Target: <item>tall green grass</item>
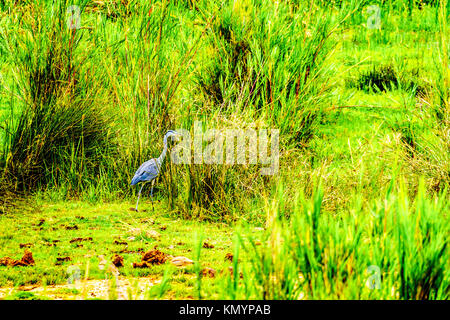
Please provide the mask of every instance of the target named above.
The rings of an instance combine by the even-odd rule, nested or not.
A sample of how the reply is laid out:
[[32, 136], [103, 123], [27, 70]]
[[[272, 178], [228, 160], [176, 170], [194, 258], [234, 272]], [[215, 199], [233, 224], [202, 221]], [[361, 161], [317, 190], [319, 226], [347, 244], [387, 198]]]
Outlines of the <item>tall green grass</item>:
[[[2, 150], [2, 162], [4, 166], [2, 178], [14, 190], [31, 190], [48, 185], [60, 186], [63, 182], [71, 190], [81, 190], [88, 179], [92, 184], [98, 177], [100, 171], [115, 145], [110, 137], [112, 128], [113, 118], [102, 104], [101, 88], [94, 82], [89, 74], [89, 51], [81, 51], [79, 47], [81, 35], [74, 30], [68, 29], [66, 25], [66, 13], [67, 3], [59, 2], [50, 7], [36, 5], [33, 9], [33, 18], [25, 19], [22, 25], [11, 30], [2, 30], [4, 50], [8, 53], [10, 63], [14, 65], [12, 75], [17, 80], [19, 101], [22, 110], [18, 119], [11, 118], [7, 130], [6, 144]], [[22, 16], [10, 16], [11, 25]]]
[[[421, 8], [409, 1], [381, 1], [383, 24], [381, 31], [367, 30], [363, 25], [367, 18], [364, 9], [369, 3], [364, 1], [215, 1], [155, 1], [77, 1], [73, 2], [56, 1], [25, 2], [13, 7], [12, 0], [1, 3], [0, 44], [2, 55], [2, 86], [7, 89], [0, 96], [0, 102], [10, 116], [2, 127], [1, 165], [3, 186], [16, 191], [44, 192], [59, 198], [77, 197], [94, 201], [130, 197], [135, 191], [129, 185], [132, 176], [142, 162], [158, 155], [162, 148], [162, 137], [168, 129], [184, 128], [190, 131], [195, 120], [202, 120], [207, 128], [275, 128], [280, 130], [281, 172], [290, 191], [309, 181], [294, 168], [320, 172], [320, 156], [310, 149], [321, 125], [330, 123], [328, 111], [333, 104], [342, 100], [338, 88], [344, 76], [336, 59], [336, 52], [349, 44], [366, 46], [392, 44], [401, 30], [409, 34], [401, 41], [415, 39], [409, 32], [416, 29], [434, 31], [448, 14], [433, 2]], [[258, 166], [191, 165], [173, 166], [168, 160], [156, 188], [156, 197], [168, 198], [169, 207], [185, 218], [237, 220], [242, 217], [262, 221], [263, 197], [273, 195], [278, 177], [260, 177]], [[436, 190], [442, 190], [448, 182], [446, 137], [436, 133], [437, 138], [407, 136], [402, 139], [416, 148], [415, 164], [420, 175], [428, 174]], [[66, 25], [68, 5], [80, 5], [82, 29], [69, 30]], [[426, 99], [434, 107], [448, 115], [437, 98], [446, 87], [442, 76]], [[399, 22], [409, 7], [413, 13], [406, 24]], [[349, 27], [353, 29], [349, 41], [345, 41]], [[398, 90], [414, 91], [415, 85]], [[408, 128], [399, 127], [398, 131], [408, 134]]]
[[[403, 185], [392, 182], [383, 196], [364, 205], [359, 195], [354, 195], [351, 200], [353, 204], [350, 210], [334, 215], [323, 210], [323, 192], [319, 186], [311, 198], [304, 196], [301, 192], [296, 194], [292, 205], [287, 204], [285, 192], [281, 186], [276, 196], [267, 205], [267, 222], [264, 238], [255, 238], [250, 230], [241, 229], [237, 246], [249, 256], [248, 262], [240, 262], [236, 258], [234, 268], [235, 276], [224, 281], [222, 294], [224, 298], [249, 299], [449, 299], [450, 286], [448, 238], [449, 234], [448, 203], [444, 200], [446, 190], [440, 197], [428, 198], [422, 184], [416, 198], [411, 202]], [[373, 279], [371, 272], [374, 268], [380, 270], [379, 281], [375, 287], [367, 283]], [[242, 279], [235, 278], [241, 271]]]

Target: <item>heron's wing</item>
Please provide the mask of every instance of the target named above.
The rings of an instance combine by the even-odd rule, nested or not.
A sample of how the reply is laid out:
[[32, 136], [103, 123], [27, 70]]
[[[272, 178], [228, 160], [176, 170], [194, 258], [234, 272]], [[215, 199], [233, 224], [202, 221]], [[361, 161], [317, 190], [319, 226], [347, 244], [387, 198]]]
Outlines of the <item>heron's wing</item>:
[[131, 182], [131, 185], [134, 185], [140, 182], [154, 180], [152, 179], [156, 178], [159, 173], [159, 169], [155, 159], [152, 159], [145, 162], [139, 167], [134, 176]]

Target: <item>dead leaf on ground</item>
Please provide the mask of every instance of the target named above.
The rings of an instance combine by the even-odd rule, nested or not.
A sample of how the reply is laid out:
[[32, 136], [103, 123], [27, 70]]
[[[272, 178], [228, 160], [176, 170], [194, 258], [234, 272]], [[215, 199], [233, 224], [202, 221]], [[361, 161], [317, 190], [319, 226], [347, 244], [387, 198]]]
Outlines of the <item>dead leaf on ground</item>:
[[194, 261], [186, 257], [182, 256], [172, 257], [171, 262], [172, 264], [178, 267], [181, 267], [193, 264], [194, 262]]
[[86, 238], [75, 238], [71, 240], [70, 239], [70, 243], [80, 242], [85, 241], [93, 241], [92, 237], [88, 237]]
[[54, 240], [51, 242], [47, 242], [49, 241], [45, 242], [46, 247], [47, 246], [52, 246], [50, 247], [57, 246], [57, 243], [61, 241], [59, 240]]
[[202, 247], [205, 248], [209, 249], [214, 248], [214, 245], [210, 244], [206, 242], [204, 242]]
[[216, 274], [216, 270], [207, 267], [205, 268], [201, 271], [201, 273], [203, 277], [207, 277], [214, 278]]
[[[228, 270], [231, 277], [235, 276], [234, 275], [234, 270], [232, 266], [229, 266]], [[239, 278], [242, 279], [243, 279], [243, 273], [241, 272], [239, 272]]]
[[128, 254], [142, 254], [140, 255], [144, 254], [144, 249], [140, 248], [133, 250], [123, 249], [119, 251], [115, 251], [113, 252]]
[[227, 260], [231, 262], [233, 261], [233, 254], [229, 253], [228, 252], [225, 256], [225, 260]]

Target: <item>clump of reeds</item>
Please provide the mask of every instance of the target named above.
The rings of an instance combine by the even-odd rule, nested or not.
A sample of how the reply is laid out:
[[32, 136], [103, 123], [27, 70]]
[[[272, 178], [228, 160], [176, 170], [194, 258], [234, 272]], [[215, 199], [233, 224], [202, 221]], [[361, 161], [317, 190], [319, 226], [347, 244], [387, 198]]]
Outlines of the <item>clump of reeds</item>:
[[20, 115], [16, 121], [10, 121], [9, 134], [2, 156], [4, 163], [3, 180], [15, 190], [31, 190], [51, 184], [60, 186], [64, 184], [70, 189], [79, 191], [86, 181], [94, 181], [102, 163], [114, 145], [110, 137], [112, 118], [106, 111], [106, 107], [100, 105], [97, 99], [98, 88], [83, 65], [86, 55], [77, 48], [81, 38], [80, 31], [68, 28], [66, 11], [68, 6], [67, 1], [60, 1], [51, 6], [37, 4], [32, 8], [35, 13], [35, 20], [25, 20], [22, 33], [17, 32], [14, 37], [9, 36], [14, 30], [5, 31], [2, 35], [6, 40], [6, 49], [16, 67], [14, 71], [18, 84], [20, 97], [22, 102]]
[[[229, 279], [225, 282], [223, 297], [241, 299], [443, 299], [449, 298], [450, 280], [448, 272], [450, 252], [447, 243], [449, 220], [446, 214], [449, 209], [445, 193], [434, 199], [427, 198], [423, 182], [414, 201], [410, 202], [404, 188], [392, 181], [382, 196], [366, 206], [356, 194], [352, 199], [353, 204], [349, 211], [341, 212], [335, 216], [323, 210], [323, 194], [320, 187], [309, 200], [298, 192], [293, 207], [287, 206], [283, 188], [279, 185], [278, 193], [267, 207], [267, 224], [263, 238], [253, 236], [251, 230], [242, 229], [237, 245], [246, 252], [247, 262], [235, 262], [236, 273], [242, 272], [242, 280]], [[375, 282], [372, 276], [371, 270], [378, 270]], [[239, 285], [232, 286], [233, 281], [238, 281]]]

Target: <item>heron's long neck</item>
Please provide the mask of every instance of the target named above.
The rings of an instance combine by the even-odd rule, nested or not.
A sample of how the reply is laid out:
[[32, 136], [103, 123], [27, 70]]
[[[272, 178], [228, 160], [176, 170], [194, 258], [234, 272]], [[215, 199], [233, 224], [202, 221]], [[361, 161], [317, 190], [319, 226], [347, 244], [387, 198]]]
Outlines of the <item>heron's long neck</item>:
[[167, 137], [164, 137], [164, 148], [161, 154], [157, 159], [158, 165], [161, 166], [163, 162], [167, 152]]

